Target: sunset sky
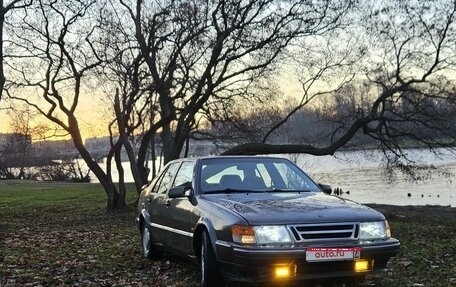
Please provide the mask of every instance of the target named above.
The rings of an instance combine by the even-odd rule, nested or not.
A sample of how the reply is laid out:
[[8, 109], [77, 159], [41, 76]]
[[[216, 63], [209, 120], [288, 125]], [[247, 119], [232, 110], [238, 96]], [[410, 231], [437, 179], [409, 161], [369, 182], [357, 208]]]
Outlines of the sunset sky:
[[[104, 95], [99, 95], [96, 97], [92, 94], [84, 94], [81, 98], [77, 110], [78, 119], [83, 139], [106, 136], [109, 134], [107, 129], [108, 125], [108, 121], [111, 117], [108, 110], [111, 104], [106, 102], [107, 100], [103, 100]], [[302, 92], [301, 85], [294, 71], [283, 69], [277, 80], [277, 84], [285, 96], [300, 99]], [[6, 110], [0, 110], [0, 133], [7, 133], [11, 132], [11, 119]], [[52, 123], [48, 120], [44, 118], [37, 120], [35, 124], [39, 122], [51, 125]], [[63, 137], [51, 137], [46, 140], [59, 140]], [[286, 104], [286, 100], [284, 99], [280, 104]], [[67, 136], [62, 138], [68, 139], [71, 137]], [[3, 107], [7, 104], [3, 101]]]
[[[87, 97], [82, 97], [77, 109], [78, 119], [82, 135], [84, 139], [92, 137], [98, 137], [107, 135], [107, 122], [108, 118], [106, 115], [106, 104], [102, 104], [101, 100], [88, 99]], [[0, 112], [0, 133], [7, 133], [12, 132], [11, 123], [12, 119], [8, 114], [6, 110], [2, 109]], [[50, 121], [44, 118], [33, 119], [32, 126], [41, 123], [51, 125]], [[59, 140], [63, 137], [51, 137], [47, 140]], [[63, 138], [69, 139], [69, 136]]]

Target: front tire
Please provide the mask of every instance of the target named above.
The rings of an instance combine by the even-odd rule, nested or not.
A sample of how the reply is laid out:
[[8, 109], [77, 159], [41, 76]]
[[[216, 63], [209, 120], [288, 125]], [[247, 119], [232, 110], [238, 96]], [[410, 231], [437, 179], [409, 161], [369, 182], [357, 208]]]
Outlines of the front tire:
[[159, 252], [158, 252], [153, 244], [152, 240], [152, 236], [150, 231], [149, 228], [146, 223], [143, 223], [141, 227], [141, 250], [144, 257], [148, 259], [153, 259], [159, 257]]
[[207, 231], [203, 231], [201, 238], [200, 268], [201, 276], [201, 287], [211, 287], [224, 286], [222, 278], [220, 273], [218, 269], [216, 258], [211, 244], [209, 235], [208, 235]]

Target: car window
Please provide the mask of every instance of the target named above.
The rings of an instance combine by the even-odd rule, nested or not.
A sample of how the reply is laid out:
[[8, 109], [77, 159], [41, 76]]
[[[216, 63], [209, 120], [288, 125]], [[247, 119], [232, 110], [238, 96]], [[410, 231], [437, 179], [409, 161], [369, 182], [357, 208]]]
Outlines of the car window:
[[319, 191], [319, 189], [313, 181], [296, 166], [287, 160], [274, 158], [259, 158], [254, 157], [250, 158], [206, 159], [202, 161], [201, 170], [201, 189], [203, 193], [205, 192], [231, 190], [260, 191], [280, 190], [291, 191]]
[[257, 171], [259, 176], [263, 179], [265, 184], [267, 187], [271, 187], [272, 185], [272, 181], [270, 175], [266, 169], [267, 168], [263, 165], [265, 164], [258, 164], [258, 171]]
[[283, 181], [285, 185], [286, 186], [281, 188], [291, 189], [302, 190], [313, 189], [315, 186], [315, 184], [307, 179], [296, 172], [296, 169], [292, 168], [295, 166], [282, 163], [274, 163], [275, 166], [277, 170], [280, 174]]
[[161, 182], [166, 172], [166, 170], [163, 170], [163, 172], [160, 172], [157, 176], [157, 180], [153, 179], [151, 185], [153, 185], [153, 189], [150, 191], [153, 193], [157, 193]]
[[164, 172], [161, 180], [157, 190], [157, 193], [166, 193], [169, 188], [171, 187], [172, 181], [180, 164], [181, 163], [177, 162], [170, 165], [165, 172]]
[[[213, 175], [209, 177], [205, 180], [206, 186], [216, 188], [234, 188], [263, 189], [272, 185], [271, 178], [264, 165], [265, 164], [259, 163], [255, 164], [255, 163], [244, 166], [245, 165], [238, 165], [238, 163], [233, 163], [232, 165], [228, 165], [228, 167]], [[232, 182], [226, 186], [225, 182]]]
[[178, 186], [191, 186], [193, 176], [194, 166], [194, 162], [186, 161], [184, 162], [183, 162], [177, 173], [176, 177], [174, 181], [173, 187]]
[[237, 169], [237, 167], [235, 166], [230, 166], [216, 174], [206, 179], [206, 182], [210, 184], [219, 184], [222, 177], [226, 175], [234, 175], [239, 176], [242, 181], [244, 177], [244, 174], [242, 170]]

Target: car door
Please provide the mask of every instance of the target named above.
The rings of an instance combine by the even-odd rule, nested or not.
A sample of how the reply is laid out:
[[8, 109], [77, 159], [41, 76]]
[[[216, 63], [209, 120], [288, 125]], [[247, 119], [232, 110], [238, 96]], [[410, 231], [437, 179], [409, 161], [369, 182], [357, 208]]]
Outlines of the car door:
[[147, 204], [146, 208], [150, 216], [151, 220], [153, 240], [158, 243], [163, 245], [167, 245], [167, 236], [169, 225], [169, 223], [166, 217], [168, 216], [168, 209], [169, 201], [167, 193], [173, 182], [176, 173], [180, 165], [180, 162], [173, 162], [168, 165], [164, 170], [160, 177], [157, 181], [152, 191], [146, 199]]
[[[194, 206], [191, 200], [185, 196], [186, 197], [173, 198], [169, 198], [169, 204], [166, 209], [166, 225], [172, 228], [166, 235], [166, 240], [171, 248], [178, 250], [187, 254], [191, 253], [193, 233], [192, 227], [195, 226], [196, 222], [191, 223], [194, 219], [193, 212]], [[172, 185], [174, 187], [185, 186], [192, 187], [195, 162], [191, 160], [187, 161], [183, 161], [179, 169]]]
[[[168, 205], [165, 205], [164, 212], [165, 217], [163, 223], [170, 228], [166, 230], [165, 241], [169, 247], [185, 254], [190, 254], [192, 249], [192, 241], [193, 235], [191, 222], [194, 217], [193, 212], [194, 207], [190, 198], [186, 197], [172, 198], [168, 198]], [[178, 186], [192, 187], [194, 168], [194, 161], [183, 161], [175, 177], [172, 187], [180, 187]]]

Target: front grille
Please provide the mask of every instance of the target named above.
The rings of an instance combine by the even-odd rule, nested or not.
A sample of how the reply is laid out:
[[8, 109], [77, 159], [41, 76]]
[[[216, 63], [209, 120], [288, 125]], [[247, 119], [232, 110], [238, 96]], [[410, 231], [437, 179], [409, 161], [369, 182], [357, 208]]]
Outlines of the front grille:
[[297, 242], [298, 241], [329, 240], [336, 239], [358, 239], [359, 225], [358, 223], [324, 223], [322, 224], [315, 224], [295, 225], [289, 226], [290, 229], [294, 236]]

